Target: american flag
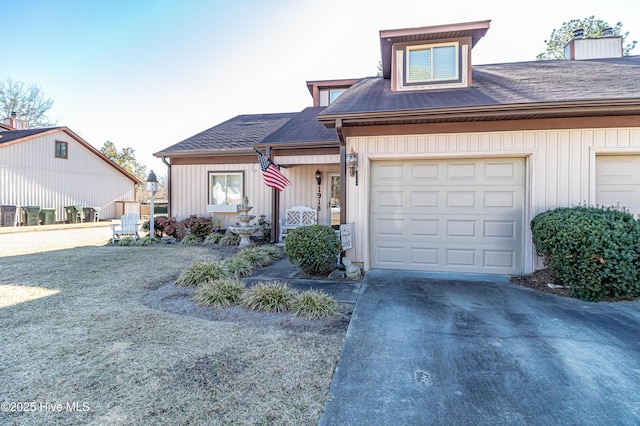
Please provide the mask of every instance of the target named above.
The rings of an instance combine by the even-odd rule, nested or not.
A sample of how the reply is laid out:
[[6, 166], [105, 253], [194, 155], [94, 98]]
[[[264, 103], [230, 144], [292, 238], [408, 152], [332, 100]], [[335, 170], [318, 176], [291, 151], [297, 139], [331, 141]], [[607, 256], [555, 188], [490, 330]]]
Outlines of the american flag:
[[272, 162], [261, 153], [257, 150], [256, 150], [261, 168], [263, 173], [263, 177], [266, 185], [281, 191], [291, 183], [279, 170]]

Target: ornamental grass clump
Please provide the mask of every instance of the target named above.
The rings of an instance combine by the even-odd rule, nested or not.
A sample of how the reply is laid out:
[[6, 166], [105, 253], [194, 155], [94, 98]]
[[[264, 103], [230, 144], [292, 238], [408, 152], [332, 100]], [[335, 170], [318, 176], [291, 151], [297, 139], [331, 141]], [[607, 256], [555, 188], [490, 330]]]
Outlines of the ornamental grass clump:
[[598, 301], [607, 298], [619, 299], [640, 297], [640, 250], [640, 223], [630, 214], [614, 208], [602, 208], [579, 206], [570, 208], [558, 208], [544, 212], [536, 216], [531, 222], [533, 240], [537, 253], [544, 258], [545, 263], [565, 285], [569, 286], [572, 296], [589, 301]]
[[122, 238], [116, 241], [119, 246], [131, 246], [136, 244], [136, 240], [133, 238]]
[[245, 259], [253, 265], [260, 267], [268, 266], [276, 260], [282, 258], [282, 252], [277, 247], [271, 246], [256, 246], [252, 247], [248, 247], [244, 248], [238, 252], [237, 257]]
[[195, 301], [200, 306], [211, 306], [224, 308], [239, 304], [245, 287], [243, 283], [237, 279], [233, 278], [223, 278], [218, 280], [207, 281], [196, 288], [195, 295]]
[[239, 245], [241, 237], [238, 235], [227, 235], [220, 239], [219, 244], [225, 246], [235, 246]]
[[137, 246], [147, 246], [154, 245], [158, 243], [157, 239], [153, 237], [148, 236], [146, 237], [141, 238], [134, 244]]
[[204, 244], [218, 244], [220, 241], [224, 236], [223, 234], [217, 233], [216, 232], [209, 234], [204, 240]]
[[242, 277], [246, 276], [250, 274], [254, 271], [254, 265], [248, 260], [241, 257], [235, 256], [226, 259], [222, 261], [220, 265], [226, 272], [229, 276], [236, 277]]
[[337, 267], [337, 258], [342, 250], [341, 242], [334, 229], [329, 226], [323, 225], [312, 225], [297, 228], [289, 232], [285, 241], [285, 250], [290, 260], [299, 265], [302, 270], [311, 275], [322, 276], [330, 273]]
[[257, 311], [272, 312], [282, 312], [290, 310], [292, 304], [296, 294], [287, 284], [277, 281], [270, 282], [259, 282], [247, 290], [243, 296], [243, 306]]
[[196, 244], [200, 243], [200, 239], [198, 236], [190, 234], [188, 234], [184, 236], [180, 242], [182, 244]]
[[331, 317], [336, 315], [338, 311], [338, 306], [336, 301], [329, 295], [322, 291], [310, 289], [296, 296], [292, 303], [292, 309], [295, 316], [310, 319], [317, 319]]
[[193, 262], [189, 267], [181, 273], [176, 282], [177, 286], [195, 287], [208, 281], [210, 281], [228, 277], [227, 271], [217, 262]]

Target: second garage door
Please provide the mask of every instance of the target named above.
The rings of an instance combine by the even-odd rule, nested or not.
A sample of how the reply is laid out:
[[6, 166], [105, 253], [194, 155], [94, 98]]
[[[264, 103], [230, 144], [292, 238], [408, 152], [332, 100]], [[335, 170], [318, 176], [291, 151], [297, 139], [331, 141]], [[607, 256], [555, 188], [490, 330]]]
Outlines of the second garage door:
[[500, 158], [496, 159], [386, 161], [372, 161], [371, 170], [370, 236], [371, 267], [376, 268], [452, 272], [515, 274], [522, 272], [522, 247], [525, 164], [523, 158]]

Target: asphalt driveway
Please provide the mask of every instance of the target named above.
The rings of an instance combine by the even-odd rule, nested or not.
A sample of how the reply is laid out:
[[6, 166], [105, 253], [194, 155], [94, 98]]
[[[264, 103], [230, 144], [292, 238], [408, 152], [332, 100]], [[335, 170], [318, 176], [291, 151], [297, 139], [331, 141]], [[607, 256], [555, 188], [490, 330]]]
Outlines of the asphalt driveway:
[[540, 293], [509, 283], [506, 277], [485, 276], [472, 281], [468, 277], [392, 271], [372, 270], [367, 273], [350, 325], [320, 425], [598, 425], [640, 425], [640, 302], [590, 303]]

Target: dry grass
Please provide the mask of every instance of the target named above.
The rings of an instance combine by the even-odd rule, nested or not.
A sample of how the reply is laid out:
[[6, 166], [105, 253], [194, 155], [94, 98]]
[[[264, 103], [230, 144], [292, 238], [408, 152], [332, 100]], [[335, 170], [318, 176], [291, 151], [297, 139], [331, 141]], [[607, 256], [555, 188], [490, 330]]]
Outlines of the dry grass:
[[[3, 401], [35, 403], [36, 411], [23, 413], [0, 412], [0, 424], [30, 425], [37, 424], [79, 425], [168, 424], [194, 425], [245, 424], [313, 425], [319, 420], [346, 329], [346, 319], [315, 323], [281, 314], [259, 313], [236, 308], [226, 310], [198, 307], [193, 300], [193, 289], [173, 285], [180, 272], [194, 261], [203, 261], [216, 257], [213, 252], [222, 252], [223, 257], [233, 254], [238, 248], [182, 245], [157, 245], [152, 247], [88, 247], [0, 258], [0, 288], [7, 292], [31, 294], [0, 308], [0, 396]], [[67, 405], [76, 402], [81, 411], [67, 412]]]

